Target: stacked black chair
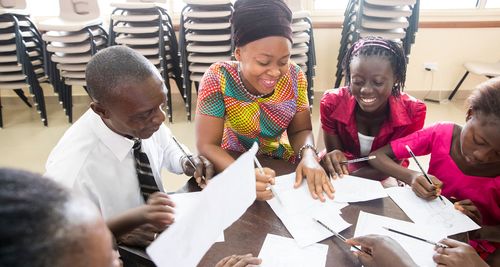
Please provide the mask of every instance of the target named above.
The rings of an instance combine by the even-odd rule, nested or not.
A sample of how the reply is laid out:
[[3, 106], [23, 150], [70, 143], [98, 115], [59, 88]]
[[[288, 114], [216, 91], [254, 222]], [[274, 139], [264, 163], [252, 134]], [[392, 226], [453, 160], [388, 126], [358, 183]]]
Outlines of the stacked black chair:
[[[40, 33], [30, 19], [28, 13], [25, 9], [26, 5], [25, 1], [15, 1], [11, 3], [7, 1], [0, 1], [0, 89], [13, 90], [22, 100], [28, 107], [32, 107], [23, 90], [28, 89], [34, 100], [34, 104], [40, 114], [44, 126], [48, 125], [44, 94], [42, 89], [39, 83], [47, 81], [44, 68], [44, 48]], [[0, 128], [3, 127], [2, 111], [1, 100], [0, 103]]]
[[314, 97], [314, 81], [316, 61], [314, 41], [313, 29], [309, 11], [297, 11], [292, 13], [292, 20], [293, 44], [291, 54], [291, 60], [300, 66], [306, 75], [308, 85], [307, 89], [310, 107], [312, 109]]
[[186, 107], [187, 118], [191, 121], [192, 89], [193, 82], [196, 90], [198, 90], [199, 83], [205, 71], [215, 62], [231, 60], [234, 46], [232, 38], [230, 19], [233, 11], [233, 7], [230, 0], [215, 0], [211, 1], [197, 0], [185, 0], [186, 6], [182, 9], [179, 35], [184, 92]]
[[167, 89], [167, 111], [169, 122], [173, 122], [173, 116], [171, 86], [169, 80], [171, 77], [175, 82], [182, 95], [184, 95], [182, 79], [182, 72], [180, 66], [180, 59], [177, 40], [171, 19], [162, 3], [158, 3], [152, 0], [141, 2], [136, 1], [130, 2], [114, 3], [110, 4], [115, 8], [111, 16], [109, 35], [109, 45], [125, 45], [137, 51], [150, 60], [159, 70], [165, 82]]
[[418, 29], [419, 13], [420, 0], [401, 0], [397, 1], [391, 0], [350, 0], [345, 11], [339, 53], [337, 60], [337, 67], [335, 84], [335, 88], [339, 87], [343, 77], [342, 64], [343, 59], [346, 52], [351, 46], [355, 42], [360, 38], [371, 36], [375, 36], [396, 41], [402, 44], [402, 45], [408, 60], [411, 50], [411, 46], [415, 41], [415, 35]]
[[81, 86], [86, 88], [85, 75], [85, 71], [86, 65], [92, 56], [100, 50], [107, 46], [107, 33], [102, 27], [102, 22], [98, 5], [97, 0], [60, 0], [60, 16], [56, 18], [43, 21], [39, 23], [40, 30], [46, 31], [42, 37], [46, 44], [46, 58], [48, 69], [49, 78], [57, 94], [70, 123], [73, 121], [72, 102], [72, 86]]

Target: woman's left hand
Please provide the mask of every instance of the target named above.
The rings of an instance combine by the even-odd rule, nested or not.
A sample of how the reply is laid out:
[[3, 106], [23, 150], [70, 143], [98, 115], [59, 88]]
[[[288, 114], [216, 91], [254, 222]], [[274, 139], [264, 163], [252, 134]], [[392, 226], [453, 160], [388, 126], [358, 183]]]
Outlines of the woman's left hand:
[[318, 199], [323, 202], [325, 201], [325, 196], [324, 198], [323, 192], [325, 192], [330, 199], [333, 199], [335, 190], [322, 166], [319, 163], [315, 155], [310, 153], [304, 153], [304, 156], [300, 162], [296, 169], [296, 181], [294, 185], [295, 188], [298, 188], [302, 182], [304, 178], [307, 180], [309, 190], [311, 194], [314, 199]]

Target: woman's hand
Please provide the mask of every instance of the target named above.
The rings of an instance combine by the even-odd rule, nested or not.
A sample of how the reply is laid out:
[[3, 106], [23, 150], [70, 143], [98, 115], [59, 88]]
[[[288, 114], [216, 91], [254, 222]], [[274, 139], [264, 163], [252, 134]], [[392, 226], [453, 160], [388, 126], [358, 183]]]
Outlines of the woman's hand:
[[304, 178], [307, 180], [309, 190], [311, 195], [314, 199], [318, 199], [323, 202], [325, 201], [325, 196], [324, 198], [323, 192], [325, 192], [330, 199], [333, 199], [334, 197], [333, 193], [335, 192], [334, 188], [329, 179], [325, 171], [319, 163], [314, 153], [306, 153], [309, 151], [305, 151], [304, 155], [302, 159], [296, 169], [296, 181], [294, 185], [295, 188], [298, 188], [302, 182]]
[[275, 171], [269, 168], [266, 167], [262, 169], [265, 173], [262, 173], [261, 169], [257, 168], [255, 169], [256, 181], [256, 192], [257, 196], [256, 199], [259, 200], [263, 201], [268, 200], [273, 198], [273, 194], [271, 190], [269, 188], [270, 185], [274, 185], [275, 183]]
[[333, 150], [325, 155], [322, 160], [323, 164], [330, 175], [335, 179], [338, 177], [342, 177], [345, 174], [349, 174], [348, 170], [347, 165], [343, 164], [341, 164], [342, 161], [346, 161], [347, 159], [342, 151], [338, 150]]

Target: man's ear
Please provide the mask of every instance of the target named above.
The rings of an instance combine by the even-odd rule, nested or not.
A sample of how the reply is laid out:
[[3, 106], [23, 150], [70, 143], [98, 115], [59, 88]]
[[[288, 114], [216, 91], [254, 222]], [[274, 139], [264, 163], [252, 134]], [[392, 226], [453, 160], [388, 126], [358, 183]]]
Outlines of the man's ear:
[[109, 119], [109, 115], [110, 115], [108, 111], [103, 105], [98, 102], [92, 101], [90, 104], [91, 109], [103, 119]]
[[474, 111], [470, 108], [469, 108], [466, 113], [466, 122], [471, 119], [474, 113]]

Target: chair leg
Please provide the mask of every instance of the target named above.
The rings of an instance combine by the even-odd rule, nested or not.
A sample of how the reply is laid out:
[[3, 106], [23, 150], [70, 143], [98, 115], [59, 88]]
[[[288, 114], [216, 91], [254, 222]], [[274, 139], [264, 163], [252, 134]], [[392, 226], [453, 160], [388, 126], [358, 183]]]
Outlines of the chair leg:
[[14, 89], [13, 91], [17, 94], [22, 101], [29, 107], [32, 108], [31, 102], [30, 104], [28, 100], [28, 99], [25, 95], [23, 90], [21, 89]]
[[448, 98], [448, 100], [450, 100], [451, 101], [454, 96], [465, 79], [468, 76], [469, 72], [470, 71], [466, 71], [464, 75], [454, 89]]

